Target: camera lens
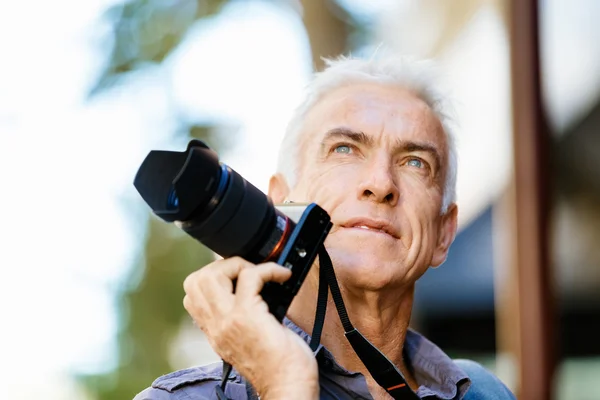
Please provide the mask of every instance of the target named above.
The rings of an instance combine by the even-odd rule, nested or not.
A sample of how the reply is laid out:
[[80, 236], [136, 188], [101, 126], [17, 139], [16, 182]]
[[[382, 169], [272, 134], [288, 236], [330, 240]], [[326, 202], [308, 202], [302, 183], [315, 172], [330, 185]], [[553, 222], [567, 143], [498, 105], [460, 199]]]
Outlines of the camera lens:
[[296, 224], [275, 208], [267, 196], [226, 165], [219, 162], [217, 154], [201, 141], [194, 140], [189, 143], [186, 152], [151, 151], [140, 167], [134, 181], [135, 187], [157, 216], [168, 222], [180, 221], [182, 229], [222, 257], [240, 256], [253, 263], [276, 260]]
[[167, 209], [173, 210], [174, 209], [178, 208], [179, 202], [179, 200], [176, 193], [174, 189], [172, 189], [168, 196], [167, 203]]

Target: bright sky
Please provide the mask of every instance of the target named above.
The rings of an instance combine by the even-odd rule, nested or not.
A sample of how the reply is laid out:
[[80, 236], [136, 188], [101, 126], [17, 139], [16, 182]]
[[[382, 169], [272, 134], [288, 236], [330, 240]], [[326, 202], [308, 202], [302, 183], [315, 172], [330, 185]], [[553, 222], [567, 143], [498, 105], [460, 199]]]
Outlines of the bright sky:
[[[221, 158], [264, 191], [275, 162], [274, 155], [291, 111], [300, 97], [300, 89], [309, 72], [309, 52], [298, 18], [267, 3], [226, 9], [225, 13], [191, 32], [189, 43], [172, 57], [165, 68], [142, 75], [123, 90], [110, 92], [91, 103], [82, 102], [87, 89], [102, 66], [103, 54], [98, 43], [107, 28], [99, 24], [100, 13], [112, 0], [62, 0], [51, 2], [0, 2], [0, 46], [4, 57], [0, 69], [0, 181], [3, 187], [0, 206], [4, 212], [0, 234], [0, 313], [4, 321], [0, 336], [0, 372], [3, 394], [12, 399], [41, 398], [74, 398], [67, 380], [66, 371], [93, 371], [111, 366], [116, 322], [112, 291], [118, 288], [140, 244], [143, 228], [140, 224], [147, 212], [130, 183], [140, 162], [151, 148], [176, 148], [166, 133], [173, 127], [171, 109], [165, 95], [172, 86], [177, 103], [192, 115], [208, 117], [214, 113], [242, 128], [234, 149]], [[476, 138], [485, 127], [494, 103], [481, 104], [479, 118], [463, 121], [465, 149], [475, 154], [482, 141], [469, 142], [469, 136]], [[465, 41], [467, 48], [493, 57], [483, 65], [493, 77], [504, 44], [499, 39], [489, 41], [497, 47], [484, 48], [475, 34]], [[483, 171], [466, 172], [462, 192], [471, 192], [487, 179]], [[463, 87], [463, 108], [485, 99], [485, 88]], [[459, 82], [475, 78], [476, 71], [466, 71], [455, 65], [450, 71]], [[483, 16], [479, 28], [498, 39], [502, 31]], [[35, 384], [20, 371], [34, 367], [39, 382]], [[466, 155], [470, 167], [486, 162]]]

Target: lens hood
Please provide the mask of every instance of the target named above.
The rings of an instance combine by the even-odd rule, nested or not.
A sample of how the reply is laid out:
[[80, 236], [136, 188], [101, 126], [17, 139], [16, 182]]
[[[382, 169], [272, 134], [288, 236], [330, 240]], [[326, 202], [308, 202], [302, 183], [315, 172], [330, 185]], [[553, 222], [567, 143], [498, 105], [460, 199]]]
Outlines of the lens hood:
[[152, 150], [146, 157], [140, 167], [134, 179], [134, 185], [144, 200], [151, 208], [155, 214], [167, 222], [182, 221], [189, 219], [196, 210], [204, 208], [216, 192], [220, 181], [221, 171], [217, 153], [212, 150], [203, 142], [199, 140], [191, 140], [185, 152]]

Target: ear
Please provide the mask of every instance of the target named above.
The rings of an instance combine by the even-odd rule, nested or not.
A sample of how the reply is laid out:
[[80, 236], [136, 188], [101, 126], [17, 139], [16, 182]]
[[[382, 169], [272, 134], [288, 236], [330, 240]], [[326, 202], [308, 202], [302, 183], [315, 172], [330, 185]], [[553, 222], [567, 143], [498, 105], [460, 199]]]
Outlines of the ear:
[[280, 173], [278, 173], [270, 177], [268, 195], [272, 200], [275, 204], [282, 203], [288, 196], [290, 191], [285, 177]]
[[437, 245], [432, 258], [431, 266], [436, 267], [442, 264], [446, 260], [450, 246], [454, 240], [457, 232], [457, 221], [458, 209], [457, 205], [452, 203], [445, 214], [441, 216], [441, 222], [439, 226]]

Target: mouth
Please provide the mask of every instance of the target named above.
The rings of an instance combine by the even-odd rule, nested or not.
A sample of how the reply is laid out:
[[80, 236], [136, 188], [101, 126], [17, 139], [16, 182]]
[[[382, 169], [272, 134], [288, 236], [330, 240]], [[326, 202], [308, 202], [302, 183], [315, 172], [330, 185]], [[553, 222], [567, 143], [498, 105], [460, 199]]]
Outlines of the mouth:
[[364, 231], [388, 235], [398, 240], [399, 235], [392, 225], [391, 225], [386, 221], [380, 220], [376, 220], [364, 218], [359, 218], [350, 220], [345, 223], [339, 225], [344, 228], [351, 229], [364, 230]]

